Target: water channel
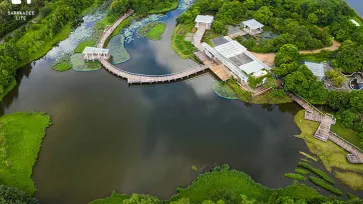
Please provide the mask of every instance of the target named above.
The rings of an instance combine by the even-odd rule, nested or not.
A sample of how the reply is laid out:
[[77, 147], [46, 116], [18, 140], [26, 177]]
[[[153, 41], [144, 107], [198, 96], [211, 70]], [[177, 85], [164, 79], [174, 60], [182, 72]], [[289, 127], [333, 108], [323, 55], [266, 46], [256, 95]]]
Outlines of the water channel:
[[[94, 72], [78, 72], [71, 70], [61, 73], [50, 69], [57, 51], [53, 50], [44, 57], [19, 70], [17, 78], [18, 85], [1, 103], [1, 114], [7, 114], [20, 111], [44, 111], [51, 115], [53, 124], [47, 131], [33, 175], [37, 190], [36, 197], [43, 203], [85, 203], [94, 199], [108, 196], [114, 190], [123, 193], [144, 193], [156, 195], [163, 199], [167, 199], [175, 193], [178, 186], [187, 186], [198, 175], [190, 167], [194, 165], [201, 171], [215, 165], [228, 164], [233, 168], [246, 172], [256, 181], [270, 188], [280, 188], [293, 182], [283, 177], [284, 173], [292, 172], [300, 158], [298, 151], [308, 151], [304, 142], [292, 136], [300, 133], [293, 120], [293, 115], [301, 108], [294, 103], [281, 105], [249, 105], [237, 100], [226, 100], [216, 96], [210, 87], [215, 79], [207, 73], [189, 80], [165, 85], [139, 86], [128, 86], [124, 80], [115, 77], [102, 69]], [[160, 74], [180, 71], [191, 66], [193, 61], [179, 59], [170, 46], [170, 38], [180, 12], [176, 10], [168, 13], [164, 20], [168, 26], [162, 41], [151, 41], [144, 38], [138, 38], [125, 46], [133, 59], [118, 66], [129, 71], [148, 74]], [[72, 48], [76, 47], [68, 39], [58, 45]], [[358, 4], [357, 0], [349, 0]]]

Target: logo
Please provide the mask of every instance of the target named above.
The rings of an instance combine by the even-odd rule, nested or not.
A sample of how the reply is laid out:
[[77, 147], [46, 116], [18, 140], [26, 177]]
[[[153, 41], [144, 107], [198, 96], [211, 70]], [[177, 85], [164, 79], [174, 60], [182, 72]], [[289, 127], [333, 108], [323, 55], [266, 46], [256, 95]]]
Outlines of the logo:
[[[22, 2], [22, 0], [11, 0], [12, 4], [21, 4]], [[31, 0], [26, 0], [27, 4], [31, 4]]]

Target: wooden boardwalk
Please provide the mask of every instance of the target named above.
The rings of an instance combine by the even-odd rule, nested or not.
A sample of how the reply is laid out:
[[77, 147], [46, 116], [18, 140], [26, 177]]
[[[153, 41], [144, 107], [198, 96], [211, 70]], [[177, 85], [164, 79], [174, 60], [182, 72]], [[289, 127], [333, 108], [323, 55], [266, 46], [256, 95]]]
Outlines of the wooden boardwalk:
[[[161, 75], [148, 75], [128, 72], [117, 67], [107, 60], [108, 59], [99, 59], [99, 60], [106, 70], [119, 77], [126, 79], [129, 84], [134, 84], [159, 83], [170, 82], [184, 79], [194, 75], [205, 71], [208, 67], [204, 65], [197, 66], [197, 67], [185, 70], [181, 72], [169, 74]], [[129, 11], [118, 19], [114, 24], [105, 30], [98, 44], [98, 48], [103, 48], [105, 45], [105, 43], [110, 36], [121, 22], [131, 15], [132, 15], [134, 11]]]
[[194, 55], [206, 66], [221, 80], [224, 81], [226, 81], [231, 78], [232, 74], [231, 73], [227, 68], [222, 65], [217, 64], [211, 60], [203, 53], [199, 51], [197, 52], [195, 52]]
[[321, 123], [315, 133], [314, 137], [325, 142], [329, 140], [333, 142], [351, 154], [347, 154], [347, 159], [350, 163], [357, 164], [363, 164], [363, 151], [354, 145], [342, 138], [338, 135], [330, 130], [332, 124], [335, 124], [335, 118], [331, 115], [322, 113], [322, 112], [302, 98], [292, 93], [288, 93], [289, 96], [306, 110], [305, 112], [304, 119], [313, 121]]

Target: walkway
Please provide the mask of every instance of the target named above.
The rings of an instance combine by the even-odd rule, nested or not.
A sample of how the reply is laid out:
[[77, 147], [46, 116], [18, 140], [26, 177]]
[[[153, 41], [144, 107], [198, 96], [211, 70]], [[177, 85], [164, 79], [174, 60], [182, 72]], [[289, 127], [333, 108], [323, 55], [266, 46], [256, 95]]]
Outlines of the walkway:
[[[110, 62], [106, 59], [99, 59], [99, 60], [106, 70], [119, 77], [126, 79], [129, 84], [136, 84], [155, 83], [159, 83], [170, 82], [179, 80], [184, 79], [204, 71], [209, 68], [207, 66], [201, 65], [194, 68], [188, 69], [181, 72], [169, 74], [161, 75], [150, 75], [140, 74], [128, 72], [119, 68], [115, 66]], [[98, 48], [103, 48], [105, 45], [105, 43], [110, 36], [120, 23], [128, 17], [133, 14], [134, 11], [129, 11], [118, 19], [112, 26], [105, 30], [98, 44]]]
[[201, 23], [198, 28], [198, 29], [195, 34], [193, 38], [192, 44], [196, 47], [198, 48], [198, 50], [202, 51], [203, 49], [201, 45], [201, 42], [203, 37], [206, 30], [206, 25], [202, 23]]
[[359, 164], [363, 164], [363, 151], [354, 145], [342, 138], [338, 135], [330, 130], [331, 125], [335, 124], [335, 119], [332, 115], [323, 113], [304, 99], [292, 93], [287, 94], [296, 102], [306, 110], [304, 118], [311, 121], [320, 122], [320, 125], [315, 133], [314, 137], [325, 142], [329, 140], [333, 142], [344, 149], [348, 152], [347, 159], [350, 163]]

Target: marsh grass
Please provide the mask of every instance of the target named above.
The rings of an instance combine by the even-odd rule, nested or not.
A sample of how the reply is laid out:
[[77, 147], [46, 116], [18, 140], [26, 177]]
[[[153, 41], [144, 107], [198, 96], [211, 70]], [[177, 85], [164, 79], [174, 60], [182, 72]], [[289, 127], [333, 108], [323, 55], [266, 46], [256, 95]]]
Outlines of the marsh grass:
[[0, 182], [6, 185], [16, 187], [32, 195], [35, 191], [35, 187], [31, 177], [33, 167], [37, 159], [41, 144], [46, 132], [45, 131], [51, 122], [49, 116], [44, 113], [16, 113], [5, 115], [0, 118], [0, 138], [2, 142], [0, 146], [0, 153], [2, 162], [0, 164]]

